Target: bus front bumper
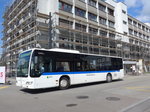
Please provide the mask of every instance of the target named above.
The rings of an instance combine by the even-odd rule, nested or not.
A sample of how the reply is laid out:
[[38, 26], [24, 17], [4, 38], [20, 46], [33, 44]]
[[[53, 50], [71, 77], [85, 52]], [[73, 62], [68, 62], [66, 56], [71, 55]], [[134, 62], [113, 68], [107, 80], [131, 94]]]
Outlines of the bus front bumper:
[[16, 86], [23, 88], [34, 89], [34, 84], [33, 80], [30, 80], [18, 78], [16, 79], [17, 83], [16, 81]]

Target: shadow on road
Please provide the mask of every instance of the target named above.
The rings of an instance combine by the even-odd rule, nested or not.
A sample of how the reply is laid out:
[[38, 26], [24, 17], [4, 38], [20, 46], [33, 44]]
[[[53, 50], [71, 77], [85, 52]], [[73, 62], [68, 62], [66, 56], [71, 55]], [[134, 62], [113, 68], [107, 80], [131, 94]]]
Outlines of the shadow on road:
[[59, 88], [47, 88], [43, 89], [22, 89], [19, 91], [25, 92], [23, 93], [34, 94], [38, 94], [50, 92], [60, 91]]
[[[66, 91], [64, 90], [61, 90], [57, 87], [53, 88], [49, 88], [41, 89], [23, 89], [19, 90], [25, 93], [32, 94], [38, 94], [50, 92], [62, 91]], [[72, 85], [69, 89], [65, 89], [68, 90], [84, 87], [91, 86], [92, 86], [100, 84], [106, 84], [106, 82], [104, 81], [102, 82], [97, 82], [84, 84]], [[113, 83], [116, 82], [121, 81], [123, 80], [117, 80], [113, 81]]]

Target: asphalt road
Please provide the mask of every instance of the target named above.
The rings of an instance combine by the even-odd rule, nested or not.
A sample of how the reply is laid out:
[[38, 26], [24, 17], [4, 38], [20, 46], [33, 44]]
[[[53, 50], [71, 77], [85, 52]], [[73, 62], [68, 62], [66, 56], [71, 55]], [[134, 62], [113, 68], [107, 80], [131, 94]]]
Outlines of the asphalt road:
[[99, 83], [89, 84], [74, 86], [67, 90], [59, 90], [56, 88], [47, 89], [39, 90], [32, 90], [22, 89], [18, 87], [15, 86], [14, 81], [12, 85], [0, 85], [0, 112], [150, 112], [150, 74], [149, 75], [139, 76], [131, 76], [125, 77], [123, 81], [115, 81], [111, 83], [107, 83], [103, 82]]

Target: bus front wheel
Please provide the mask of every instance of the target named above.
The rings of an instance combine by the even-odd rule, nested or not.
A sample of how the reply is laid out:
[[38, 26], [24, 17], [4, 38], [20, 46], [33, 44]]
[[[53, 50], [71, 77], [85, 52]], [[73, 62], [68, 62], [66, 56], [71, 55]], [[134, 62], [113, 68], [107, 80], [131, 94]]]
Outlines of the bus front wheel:
[[108, 83], [112, 82], [112, 75], [110, 74], [108, 74], [106, 78], [106, 80]]
[[68, 78], [66, 77], [62, 77], [59, 82], [59, 88], [62, 90], [69, 88], [70, 84], [70, 82]]

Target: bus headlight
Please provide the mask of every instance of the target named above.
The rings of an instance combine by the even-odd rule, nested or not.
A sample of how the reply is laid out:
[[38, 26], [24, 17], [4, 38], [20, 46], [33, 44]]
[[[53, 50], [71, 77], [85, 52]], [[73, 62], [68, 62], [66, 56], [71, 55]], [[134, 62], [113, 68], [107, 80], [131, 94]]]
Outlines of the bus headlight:
[[33, 81], [29, 81], [25, 83], [28, 85], [32, 85], [33, 83]]

